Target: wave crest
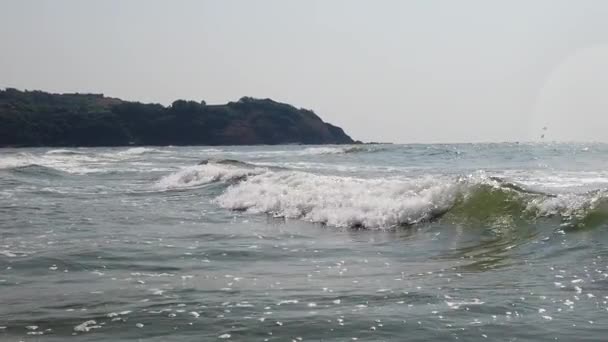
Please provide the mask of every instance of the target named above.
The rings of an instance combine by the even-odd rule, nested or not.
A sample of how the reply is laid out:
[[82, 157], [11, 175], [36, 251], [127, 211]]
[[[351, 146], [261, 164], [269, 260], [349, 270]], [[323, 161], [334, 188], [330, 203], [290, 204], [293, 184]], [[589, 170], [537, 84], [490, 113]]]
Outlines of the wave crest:
[[12, 172], [25, 168], [34, 168], [41, 167], [58, 172], [63, 172], [73, 174], [82, 174], [100, 171], [96, 168], [92, 168], [92, 164], [99, 161], [95, 158], [82, 154], [68, 154], [56, 153], [40, 155], [36, 155], [28, 153], [18, 153], [13, 155], [4, 156], [0, 158], [0, 170], [6, 170]]
[[155, 186], [164, 190], [191, 188], [217, 182], [225, 183], [228, 187], [213, 201], [223, 208], [254, 213], [265, 213], [273, 216], [298, 219], [340, 227], [388, 228], [438, 220], [467, 226], [500, 227], [507, 225], [532, 224], [542, 218], [558, 218], [565, 227], [574, 228], [594, 227], [608, 222], [608, 191], [580, 194], [572, 193], [556, 195], [528, 189], [521, 185], [490, 176], [482, 172], [464, 177], [442, 176], [428, 176], [417, 178], [398, 177], [375, 179], [316, 174], [288, 169], [265, 168], [235, 160], [205, 160], [199, 165], [184, 168], [159, 180]]
[[274, 216], [299, 219], [341, 227], [387, 228], [435, 220], [443, 220], [470, 225], [499, 226], [520, 221], [531, 223], [543, 217], [559, 217], [567, 227], [579, 228], [596, 226], [608, 222], [608, 196], [604, 191], [590, 194], [568, 194], [554, 195], [528, 190], [518, 185], [481, 174], [458, 178], [425, 177], [416, 179], [368, 179], [310, 174], [305, 172], [291, 171], [276, 172], [268, 171], [249, 177], [244, 181], [232, 185], [215, 200], [221, 207], [255, 213], [266, 213]]
[[19, 166], [9, 169], [10, 173], [17, 175], [20, 175], [34, 177], [38, 177], [42, 176], [49, 177], [58, 177], [66, 175], [63, 171], [55, 168], [49, 167], [43, 165], [33, 164], [29, 164], [27, 165]]
[[56, 149], [54, 150], [50, 150], [45, 153], [47, 155], [68, 155], [66, 156], [73, 155], [82, 155], [85, 153], [79, 151], [64, 149]]
[[386, 149], [380, 146], [374, 145], [356, 145], [352, 146], [326, 147], [310, 147], [303, 150], [298, 153], [304, 155], [325, 155], [340, 154], [363, 153], [371, 153], [383, 151]]
[[229, 182], [241, 180], [248, 176], [260, 174], [268, 169], [256, 167], [253, 165], [237, 161], [227, 160], [205, 160], [198, 165], [186, 167], [179, 170], [162, 178], [156, 183], [156, 188], [164, 190], [168, 190], [190, 188], [196, 187], [216, 182]]
[[132, 147], [134, 148], [129, 148], [125, 150], [117, 152], [113, 155], [120, 157], [129, 157], [142, 155], [146, 154], [157, 153], [162, 153], [162, 150], [157, 149], [153, 148], [143, 147]]
[[394, 226], [401, 224], [413, 224], [431, 218], [448, 209], [454, 201], [455, 190], [459, 185], [455, 183], [440, 182], [430, 178], [416, 181], [398, 180], [375, 180], [330, 176], [322, 176], [293, 171], [289, 172], [269, 172], [252, 177], [246, 181], [230, 187], [215, 200], [222, 207], [235, 210], [245, 210], [256, 213], [266, 213], [282, 217], [295, 218], [337, 226], [377, 228]]

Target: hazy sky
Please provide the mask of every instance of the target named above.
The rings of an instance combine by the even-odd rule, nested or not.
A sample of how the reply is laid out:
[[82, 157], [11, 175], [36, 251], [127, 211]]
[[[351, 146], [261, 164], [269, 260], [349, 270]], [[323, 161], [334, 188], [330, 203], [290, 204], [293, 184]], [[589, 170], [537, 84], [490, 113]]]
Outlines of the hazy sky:
[[355, 139], [400, 142], [451, 142], [536, 140], [547, 125], [547, 139], [608, 141], [608, 1], [512, 1], [440, 1], [436, 0], [404, 1], [263, 0], [167, 1], [0, 0], [0, 86], [61, 92], [96, 92], [125, 99], [168, 104], [178, 97], [221, 104], [245, 96], [268, 98], [315, 110], [324, 120], [341, 126]]

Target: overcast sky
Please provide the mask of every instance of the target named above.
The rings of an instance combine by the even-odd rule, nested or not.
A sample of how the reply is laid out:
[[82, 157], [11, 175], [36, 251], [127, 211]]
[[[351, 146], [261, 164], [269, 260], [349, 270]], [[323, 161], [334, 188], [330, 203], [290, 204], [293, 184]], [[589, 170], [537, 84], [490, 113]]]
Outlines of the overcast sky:
[[315, 110], [324, 120], [342, 126], [354, 139], [399, 142], [457, 142], [537, 140], [546, 125], [546, 139], [561, 140], [608, 141], [608, 1], [490, 1], [438, 1], [270, 0], [164, 1], [0, 0], [0, 87], [59, 92], [95, 92], [125, 99], [168, 104], [178, 98], [224, 103], [245, 96], [268, 98]]

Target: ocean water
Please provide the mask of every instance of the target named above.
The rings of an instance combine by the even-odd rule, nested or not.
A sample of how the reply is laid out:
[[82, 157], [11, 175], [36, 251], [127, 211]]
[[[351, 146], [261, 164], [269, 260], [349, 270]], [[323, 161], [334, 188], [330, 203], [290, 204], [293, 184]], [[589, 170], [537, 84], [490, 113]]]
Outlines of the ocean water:
[[415, 145], [82, 148], [57, 149], [0, 149], [0, 341], [367, 341], [600, 341], [608, 337], [608, 144], [459, 144], [455, 145]]

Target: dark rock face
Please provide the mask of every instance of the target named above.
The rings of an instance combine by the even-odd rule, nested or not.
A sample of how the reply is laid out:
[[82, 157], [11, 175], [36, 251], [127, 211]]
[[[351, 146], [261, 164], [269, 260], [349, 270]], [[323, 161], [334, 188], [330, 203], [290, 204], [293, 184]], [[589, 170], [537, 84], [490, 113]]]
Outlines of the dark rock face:
[[21, 91], [14, 89], [0, 90], [0, 146], [112, 146], [135, 145], [242, 145], [265, 144], [350, 144], [354, 142], [342, 129], [322, 121], [314, 112], [266, 99], [256, 99], [245, 97], [225, 105], [208, 105], [204, 102], [178, 100], [168, 107], [157, 104], [146, 104], [124, 101], [97, 94], [52, 94], [39, 91]]

